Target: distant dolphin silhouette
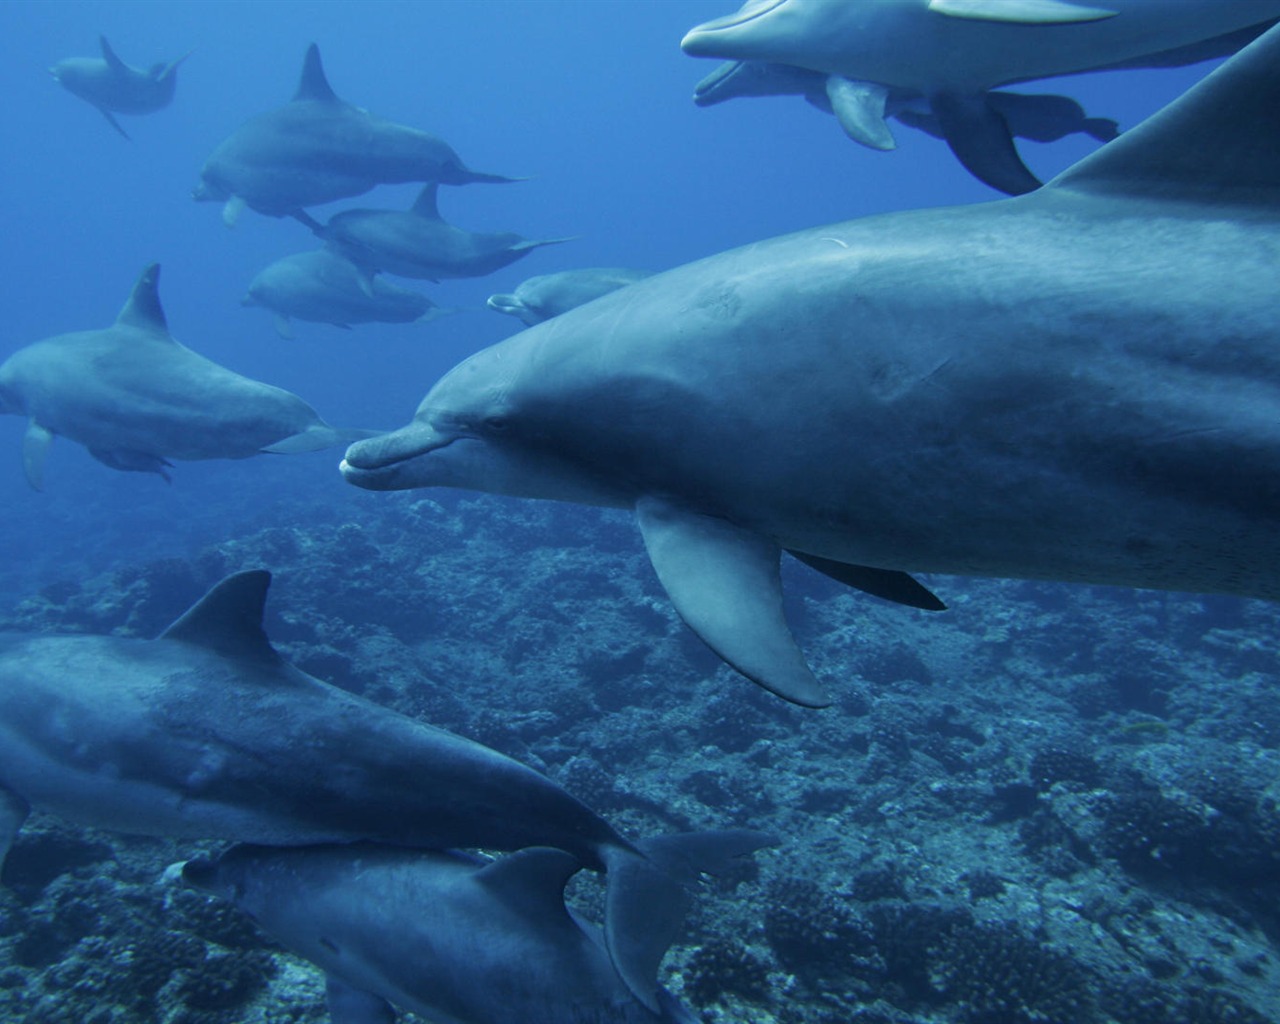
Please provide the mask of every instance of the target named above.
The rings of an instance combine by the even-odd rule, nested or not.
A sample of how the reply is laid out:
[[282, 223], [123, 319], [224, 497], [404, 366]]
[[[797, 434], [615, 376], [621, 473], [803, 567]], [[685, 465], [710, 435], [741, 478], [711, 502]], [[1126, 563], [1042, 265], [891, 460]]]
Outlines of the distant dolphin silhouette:
[[236, 573], [219, 583], [154, 641], [108, 636], [0, 635], [0, 863], [30, 810], [41, 810], [84, 825], [134, 834], [210, 838], [287, 846], [368, 840], [403, 846], [511, 850], [549, 845], [572, 855], [583, 868], [608, 871], [606, 929], [612, 961], [639, 999], [654, 1006], [657, 962], [691, 899], [687, 886], [701, 871], [718, 871], [728, 859], [773, 841], [760, 832], [734, 831], [679, 834], [636, 845], [546, 777], [487, 747], [396, 713], [313, 678], [284, 661], [264, 634], [261, 621], [271, 574], [259, 570]]
[[448, 224], [438, 212], [437, 183], [426, 183], [410, 210], [352, 209], [335, 214], [317, 233], [361, 266], [401, 276], [429, 280], [486, 276], [518, 260], [537, 248], [563, 242], [571, 239], [528, 240], [512, 233], [475, 233]]
[[573, 856], [551, 848], [530, 848], [491, 861], [450, 852], [409, 850], [359, 843], [287, 849], [238, 845], [217, 858], [189, 860], [180, 871], [185, 882], [239, 906], [271, 938], [326, 971], [330, 1015], [334, 1024], [366, 1024], [394, 1020], [393, 1004], [429, 1020], [465, 1024], [580, 1022], [599, 1024], [695, 1024], [696, 1017], [659, 988], [656, 1011], [638, 1003], [609, 960], [598, 932], [565, 906], [563, 887], [580, 865]]
[[458, 311], [438, 306], [426, 296], [375, 277], [359, 268], [343, 255], [327, 247], [281, 258], [260, 271], [251, 283], [242, 304], [262, 307], [274, 313], [277, 332], [284, 338], [293, 338], [289, 317], [347, 328], [353, 324], [377, 322], [402, 323], [432, 320]]
[[307, 50], [298, 89], [291, 103], [248, 120], [216, 148], [201, 170], [201, 182], [192, 193], [195, 199], [224, 202], [223, 221], [233, 225], [244, 205], [268, 216], [293, 216], [313, 224], [303, 213], [305, 207], [361, 194], [382, 183], [429, 182], [464, 184], [475, 182], [511, 182], [519, 179], [471, 171], [444, 141], [428, 133], [383, 119], [336, 97], [325, 76], [318, 49], [314, 43]]
[[487, 306], [495, 311], [515, 317], [528, 326], [539, 323], [621, 288], [650, 276], [652, 272], [625, 268], [582, 268], [531, 277], [522, 282], [513, 293], [492, 294], [487, 300]]
[[30, 419], [23, 450], [25, 475], [32, 486], [41, 490], [46, 452], [55, 434], [83, 444], [97, 460], [114, 469], [155, 473], [168, 480], [169, 460], [239, 459], [262, 453], [291, 453], [320, 450], [369, 432], [336, 430], [325, 423], [309, 405], [292, 393], [239, 375], [182, 346], [170, 335], [158, 294], [160, 266], [152, 263], [141, 273], [124, 308], [111, 327], [50, 337], [21, 349], [0, 365], [0, 413], [25, 415]]
[[875, 148], [887, 148], [886, 102], [894, 90], [924, 97], [953, 153], [972, 174], [992, 187], [1013, 195], [1034, 191], [1040, 183], [1019, 158], [1006, 122], [987, 100], [988, 91], [998, 86], [1084, 71], [1178, 61], [1173, 55], [1218, 50], [1218, 42], [1280, 18], [1280, 0], [1177, 0], [1104, 0], [1096, 4], [1065, 0], [749, 0], [737, 13], [699, 25], [684, 36], [681, 46], [690, 55], [777, 63], [811, 69], [833, 77], [827, 82], [845, 130]]
[[69, 58], [59, 61], [49, 69], [51, 75], [67, 90], [94, 106], [117, 132], [128, 139], [128, 134], [115, 118], [112, 113], [145, 114], [159, 110], [170, 104], [175, 91], [177, 70], [190, 53], [172, 62], [155, 64], [145, 71], [128, 67], [113, 51], [105, 36], [99, 36], [102, 58]]
[[409, 426], [349, 448], [342, 470], [351, 483], [374, 490], [449, 486], [634, 509], [655, 570], [681, 616], [721, 657], [749, 678], [793, 702], [820, 707], [830, 699], [803, 659], [784, 619], [779, 562], [784, 549], [819, 571], [908, 604], [930, 606], [906, 572], [1059, 580], [1280, 599], [1280, 28], [1274, 28], [1172, 104], [1028, 196], [979, 205], [886, 214], [765, 240], [657, 275], [537, 326], [467, 359], [431, 388]]

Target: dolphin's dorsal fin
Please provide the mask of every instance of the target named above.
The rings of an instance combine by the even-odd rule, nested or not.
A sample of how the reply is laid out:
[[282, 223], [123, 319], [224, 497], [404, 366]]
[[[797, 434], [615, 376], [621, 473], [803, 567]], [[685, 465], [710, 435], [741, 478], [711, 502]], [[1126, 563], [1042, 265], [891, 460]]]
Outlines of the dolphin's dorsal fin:
[[1280, 27], [1275, 27], [1244, 49], [1167, 107], [1058, 175], [1046, 188], [1098, 193], [1127, 194], [1145, 198], [1198, 200], [1206, 203], [1251, 205], [1275, 208], [1280, 204]]
[[234, 574], [222, 580], [184, 614], [164, 631], [158, 639], [178, 641], [207, 648], [228, 656], [275, 663], [281, 660], [263, 630], [262, 622], [266, 596], [272, 576], [267, 570], [249, 570]]
[[439, 214], [437, 197], [438, 191], [438, 182], [428, 182], [422, 189], [411, 208], [412, 212], [420, 216], [437, 220], [441, 219]]
[[123, 72], [129, 70], [127, 66], [115, 53], [104, 35], [99, 35], [100, 48], [103, 59], [111, 70], [118, 72]]
[[136, 282], [129, 298], [117, 318], [117, 323], [162, 334], [168, 336], [167, 322], [159, 299], [158, 288], [160, 273], [160, 264], [152, 263], [144, 269]]
[[530, 847], [508, 854], [481, 868], [476, 874], [475, 879], [506, 904], [533, 919], [544, 923], [568, 914], [563, 899], [563, 890], [571, 876], [583, 867], [578, 858], [562, 850], [544, 847]]
[[341, 102], [329, 84], [325, 75], [317, 45], [312, 43], [306, 51], [302, 72], [298, 87], [293, 99], [297, 101], [305, 100], [334, 103]]

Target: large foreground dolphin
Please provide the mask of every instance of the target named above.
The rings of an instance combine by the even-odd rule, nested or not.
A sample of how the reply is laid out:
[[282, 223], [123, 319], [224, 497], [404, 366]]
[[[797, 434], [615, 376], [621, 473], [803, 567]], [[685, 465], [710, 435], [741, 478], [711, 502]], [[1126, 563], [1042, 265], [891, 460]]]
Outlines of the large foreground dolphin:
[[977, 178], [1008, 194], [1023, 194], [1040, 183], [1020, 161], [1004, 118], [987, 100], [988, 91], [1000, 85], [1117, 66], [1165, 66], [1218, 53], [1247, 36], [1249, 29], [1280, 18], [1280, 0], [1103, 0], [1097, 3], [1074, 0], [749, 0], [737, 13], [696, 26], [682, 39], [682, 48], [691, 55], [794, 65], [832, 76], [826, 85], [847, 132], [876, 148], [887, 148], [886, 105], [894, 92], [923, 97], [955, 155]]
[[350, 447], [342, 469], [350, 483], [377, 490], [439, 485], [634, 508], [653, 563], [681, 615], [713, 649], [744, 674], [793, 702], [819, 706], [829, 699], [800, 655], [783, 619], [778, 560], [784, 548], [836, 576], [852, 565], [887, 573], [892, 597], [904, 571], [1075, 581], [1280, 599], [1280, 29], [1275, 28], [1169, 107], [1028, 196], [966, 207], [888, 214], [763, 241], [658, 275], [523, 332], [460, 363], [427, 394], [410, 426]]
[[29, 417], [23, 452], [25, 474], [33, 487], [41, 489], [47, 448], [56, 434], [83, 444], [96, 459], [114, 469], [152, 472], [168, 479], [169, 460], [239, 459], [262, 453], [311, 452], [368, 435], [367, 431], [340, 431], [327, 425], [307, 403], [288, 391], [236, 374], [181, 345], [170, 335], [158, 294], [159, 264], [145, 267], [123, 309], [111, 327], [50, 337], [21, 349], [0, 365], [0, 412]]
[[102, 58], [69, 58], [59, 61], [50, 68], [50, 73], [60, 85], [97, 108], [116, 131], [127, 139], [128, 135], [115, 118], [113, 113], [144, 114], [160, 110], [171, 102], [175, 90], [177, 69], [190, 54], [168, 63], [155, 64], [145, 71], [130, 67], [120, 60], [104, 36], [99, 36]]
[[552, 848], [530, 848], [490, 862], [449, 852], [412, 851], [364, 844], [289, 849], [237, 846], [215, 860], [192, 860], [183, 865], [182, 878], [189, 884], [229, 900], [249, 914], [264, 933], [324, 970], [333, 1024], [371, 1024], [394, 1021], [393, 1004], [431, 1021], [464, 1024], [587, 1022], [594, 1024], [694, 1024], [695, 1016], [660, 989], [657, 1012], [638, 1002], [614, 969], [596, 931], [564, 906], [563, 888], [578, 866], [574, 857]]
[[391, 323], [427, 322], [457, 311], [441, 307], [419, 292], [401, 287], [360, 269], [343, 255], [327, 247], [283, 257], [263, 268], [251, 282], [241, 304], [261, 307], [274, 313], [276, 329], [282, 338], [293, 338], [290, 317], [348, 328], [354, 324], [379, 322]]
[[112, 636], [0, 636], [0, 863], [31, 808], [82, 824], [135, 834], [214, 838], [283, 846], [361, 840], [432, 848], [471, 847], [499, 850], [548, 845], [572, 854], [583, 867], [610, 871], [606, 927], [611, 956], [637, 997], [653, 1006], [657, 963], [689, 900], [684, 883], [772, 840], [756, 832], [713, 832], [661, 837], [648, 847], [630, 843], [593, 812], [542, 775], [482, 745], [429, 726], [330, 686], [285, 663], [271, 645], [261, 626], [270, 573], [252, 570], [227, 577], [153, 642]]
[[436, 281], [444, 279], [486, 276], [524, 257], [537, 248], [562, 242], [570, 239], [529, 240], [510, 232], [484, 233], [468, 231], [447, 223], [439, 214], [436, 182], [425, 185], [410, 210], [352, 209], [335, 214], [317, 233], [360, 266], [401, 276]]
[[464, 184], [475, 182], [509, 182], [517, 179], [470, 170], [446, 142], [425, 132], [380, 118], [337, 97], [326, 79], [317, 47], [313, 43], [306, 52], [299, 87], [291, 103], [247, 121], [215, 149], [201, 170], [201, 182], [192, 193], [197, 200], [224, 201], [223, 220], [233, 225], [244, 205], [269, 216], [292, 216], [311, 224], [303, 208], [365, 193], [378, 184], [417, 182]]

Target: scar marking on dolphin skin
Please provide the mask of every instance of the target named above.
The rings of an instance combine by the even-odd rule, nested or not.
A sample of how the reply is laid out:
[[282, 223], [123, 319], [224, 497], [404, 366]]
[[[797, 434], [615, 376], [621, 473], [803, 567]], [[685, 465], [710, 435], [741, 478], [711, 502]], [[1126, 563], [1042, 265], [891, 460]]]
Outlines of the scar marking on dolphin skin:
[[838, 238], [830, 236], [824, 236], [819, 240], [833, 242], [848, 250], [849, 244]]

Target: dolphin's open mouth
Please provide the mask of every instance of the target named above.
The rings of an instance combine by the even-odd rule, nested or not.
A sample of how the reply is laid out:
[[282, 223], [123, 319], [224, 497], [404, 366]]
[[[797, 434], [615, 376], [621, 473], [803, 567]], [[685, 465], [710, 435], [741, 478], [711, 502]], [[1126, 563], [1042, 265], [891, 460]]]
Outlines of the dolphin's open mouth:
[[701, 24], [690, 30], [682, 40], [681, 45], [682, 50], [691, 55], [716, 55], [703, 51], [700, 44], [711, 41], [705, 37], [712, 36], [716, 33], [740, 26], [764, 15], [787, 2], [789, 0], [753, 0], [733, 14]]

